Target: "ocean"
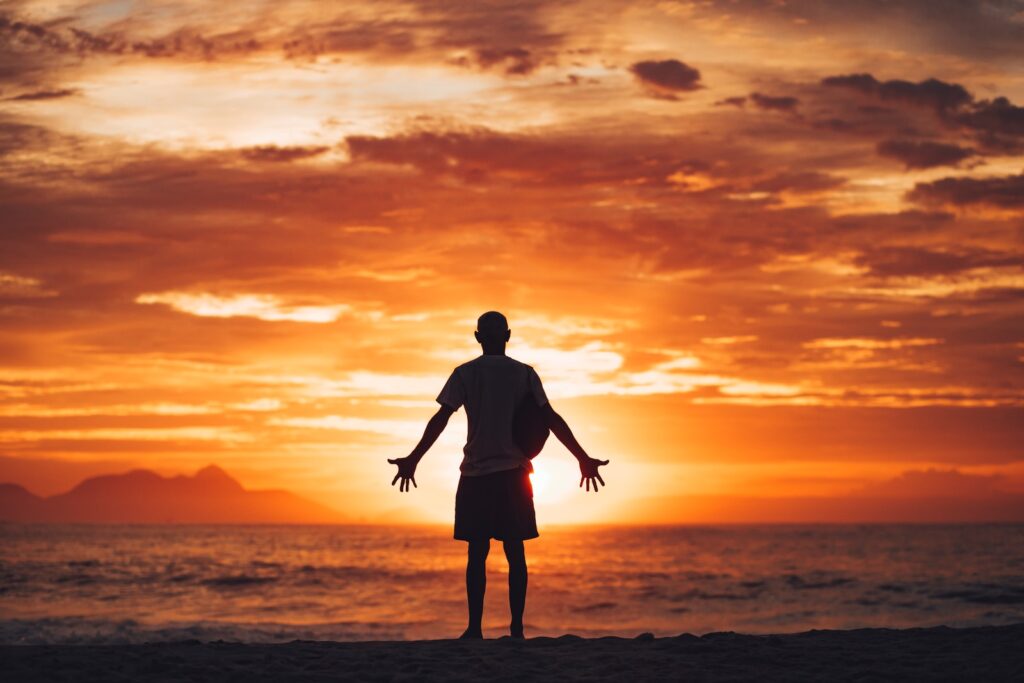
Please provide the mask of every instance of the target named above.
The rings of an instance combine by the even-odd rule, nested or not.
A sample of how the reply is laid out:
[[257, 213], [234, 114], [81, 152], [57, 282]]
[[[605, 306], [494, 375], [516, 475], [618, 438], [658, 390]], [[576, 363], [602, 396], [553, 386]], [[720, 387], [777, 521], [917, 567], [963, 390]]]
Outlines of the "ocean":
[[[451, 638], [465, 626], [464, 544], [451, 540], [449, 527], [301, 526], [118, 526], [1, 524], [0, 529], [0, 643], [125, 643], [198, 639], [272, 643], [302, 639], [370, 640]], [[646, 631], [658, 636], [721, 631], [776, 633], [821, 629], [997, 625], [1024, 621], [1024, 525], [808, 525], [703, 527], [543, 527], [540, 538], [527, 543], [530, 579], [526, 616], [527, 635], [633, 636]], [[494, 638], [506, 632], [508, 619], [506, 573], [500, 543], [492, 542], [484, 635]]]

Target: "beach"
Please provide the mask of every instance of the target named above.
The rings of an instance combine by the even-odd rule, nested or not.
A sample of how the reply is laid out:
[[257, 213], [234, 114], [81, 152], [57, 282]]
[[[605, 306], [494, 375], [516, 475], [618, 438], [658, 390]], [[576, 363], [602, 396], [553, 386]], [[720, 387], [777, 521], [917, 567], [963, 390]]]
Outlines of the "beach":
[[515, 640], [506, 638], [481, 641], [335, 642], [297, 641], [281, 644], [202, 643], [198, 641], [134, 645], [69, 646], [0, 646], [0, 664], [6, 681], [190, 681], [473, 680], [511, 681], [532, 680], [696, 680], [719, 681], [759, 680], [818, 681], [891, 680], [955, 680], [1018, 681], [1024, 679], [1024, 623], [1010, 626], [957, 629], [942, 627], [900, 630], [870, 629], [753, 636], [728, 632], [660, 638], [645, 634], [632, 639], [612, 637], [586, 639], [571, 635]]

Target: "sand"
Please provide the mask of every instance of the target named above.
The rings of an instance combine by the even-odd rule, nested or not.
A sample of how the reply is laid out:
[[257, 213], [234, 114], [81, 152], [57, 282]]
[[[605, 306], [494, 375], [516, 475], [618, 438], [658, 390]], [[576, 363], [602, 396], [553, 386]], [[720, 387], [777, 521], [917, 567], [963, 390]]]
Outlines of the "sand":
[[580, 680], [638, 681], [655, 680], [763, 681], [944, 680], [1024, 681], [1024, 623], [1013, 626], [954, 629], [944, 627], [902, 630], [873, 629], [758, 636], [724, 633], [658, 638], [645, 634], [634, 639], [561, 637], [467, 642], [451, 640], [400, 642], [324, 642], [302, 641], [273, 645], [252, 645], [226, 642], [88, 646], [46, 645], [0, 647], [0, 678], [4, 681], [324, 681], [344, 680], [379, 681], [483, 680], [487, 681]]

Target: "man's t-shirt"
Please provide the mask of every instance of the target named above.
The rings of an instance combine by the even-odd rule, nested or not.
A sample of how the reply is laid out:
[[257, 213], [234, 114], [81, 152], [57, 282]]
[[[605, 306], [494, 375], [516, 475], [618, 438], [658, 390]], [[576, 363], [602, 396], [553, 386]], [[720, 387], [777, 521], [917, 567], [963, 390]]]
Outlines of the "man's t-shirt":
[[515, 409], [528, 393], [540, 407], [548, 402], [538, 374], [532, 367], [503, 355], [489, 355], [485, 354], [456, 368], [437, 397], [437, 402], [455, 410], [465, 405], [468, 422], [468, 434], [460, 470], [465, 476], [476, 476], [523, 467], [533, 471], [529, 460], [515, 442], [511, 431]]

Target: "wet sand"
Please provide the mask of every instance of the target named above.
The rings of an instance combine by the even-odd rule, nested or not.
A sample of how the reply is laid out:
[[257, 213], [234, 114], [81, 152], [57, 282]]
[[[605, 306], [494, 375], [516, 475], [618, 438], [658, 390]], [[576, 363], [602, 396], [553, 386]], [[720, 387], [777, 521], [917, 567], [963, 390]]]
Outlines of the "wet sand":
[[327, 642], [301, 641], [272, 645], [186, 642], [136, 645], [33, 645], [0, 647], [0, 669], [3, 681], [323, 681], [346, 680], [384, 681], [483, 680], [494, 681], [571, 680], [609, 681], [686, 680], [730, 681], [751, 680], [822, 681], [887, 680], [926, 681], [1024, 681], [1024, 623], [1013, 626], [954, 629], [944, 627], [901, 630], [873, 629], [758, 636], [731, 633], [655, 638], [647, 634], [634, 638], [535, 638], [522, 641], [503, 639], [470, 642], [450, 640], [395, 642]]

